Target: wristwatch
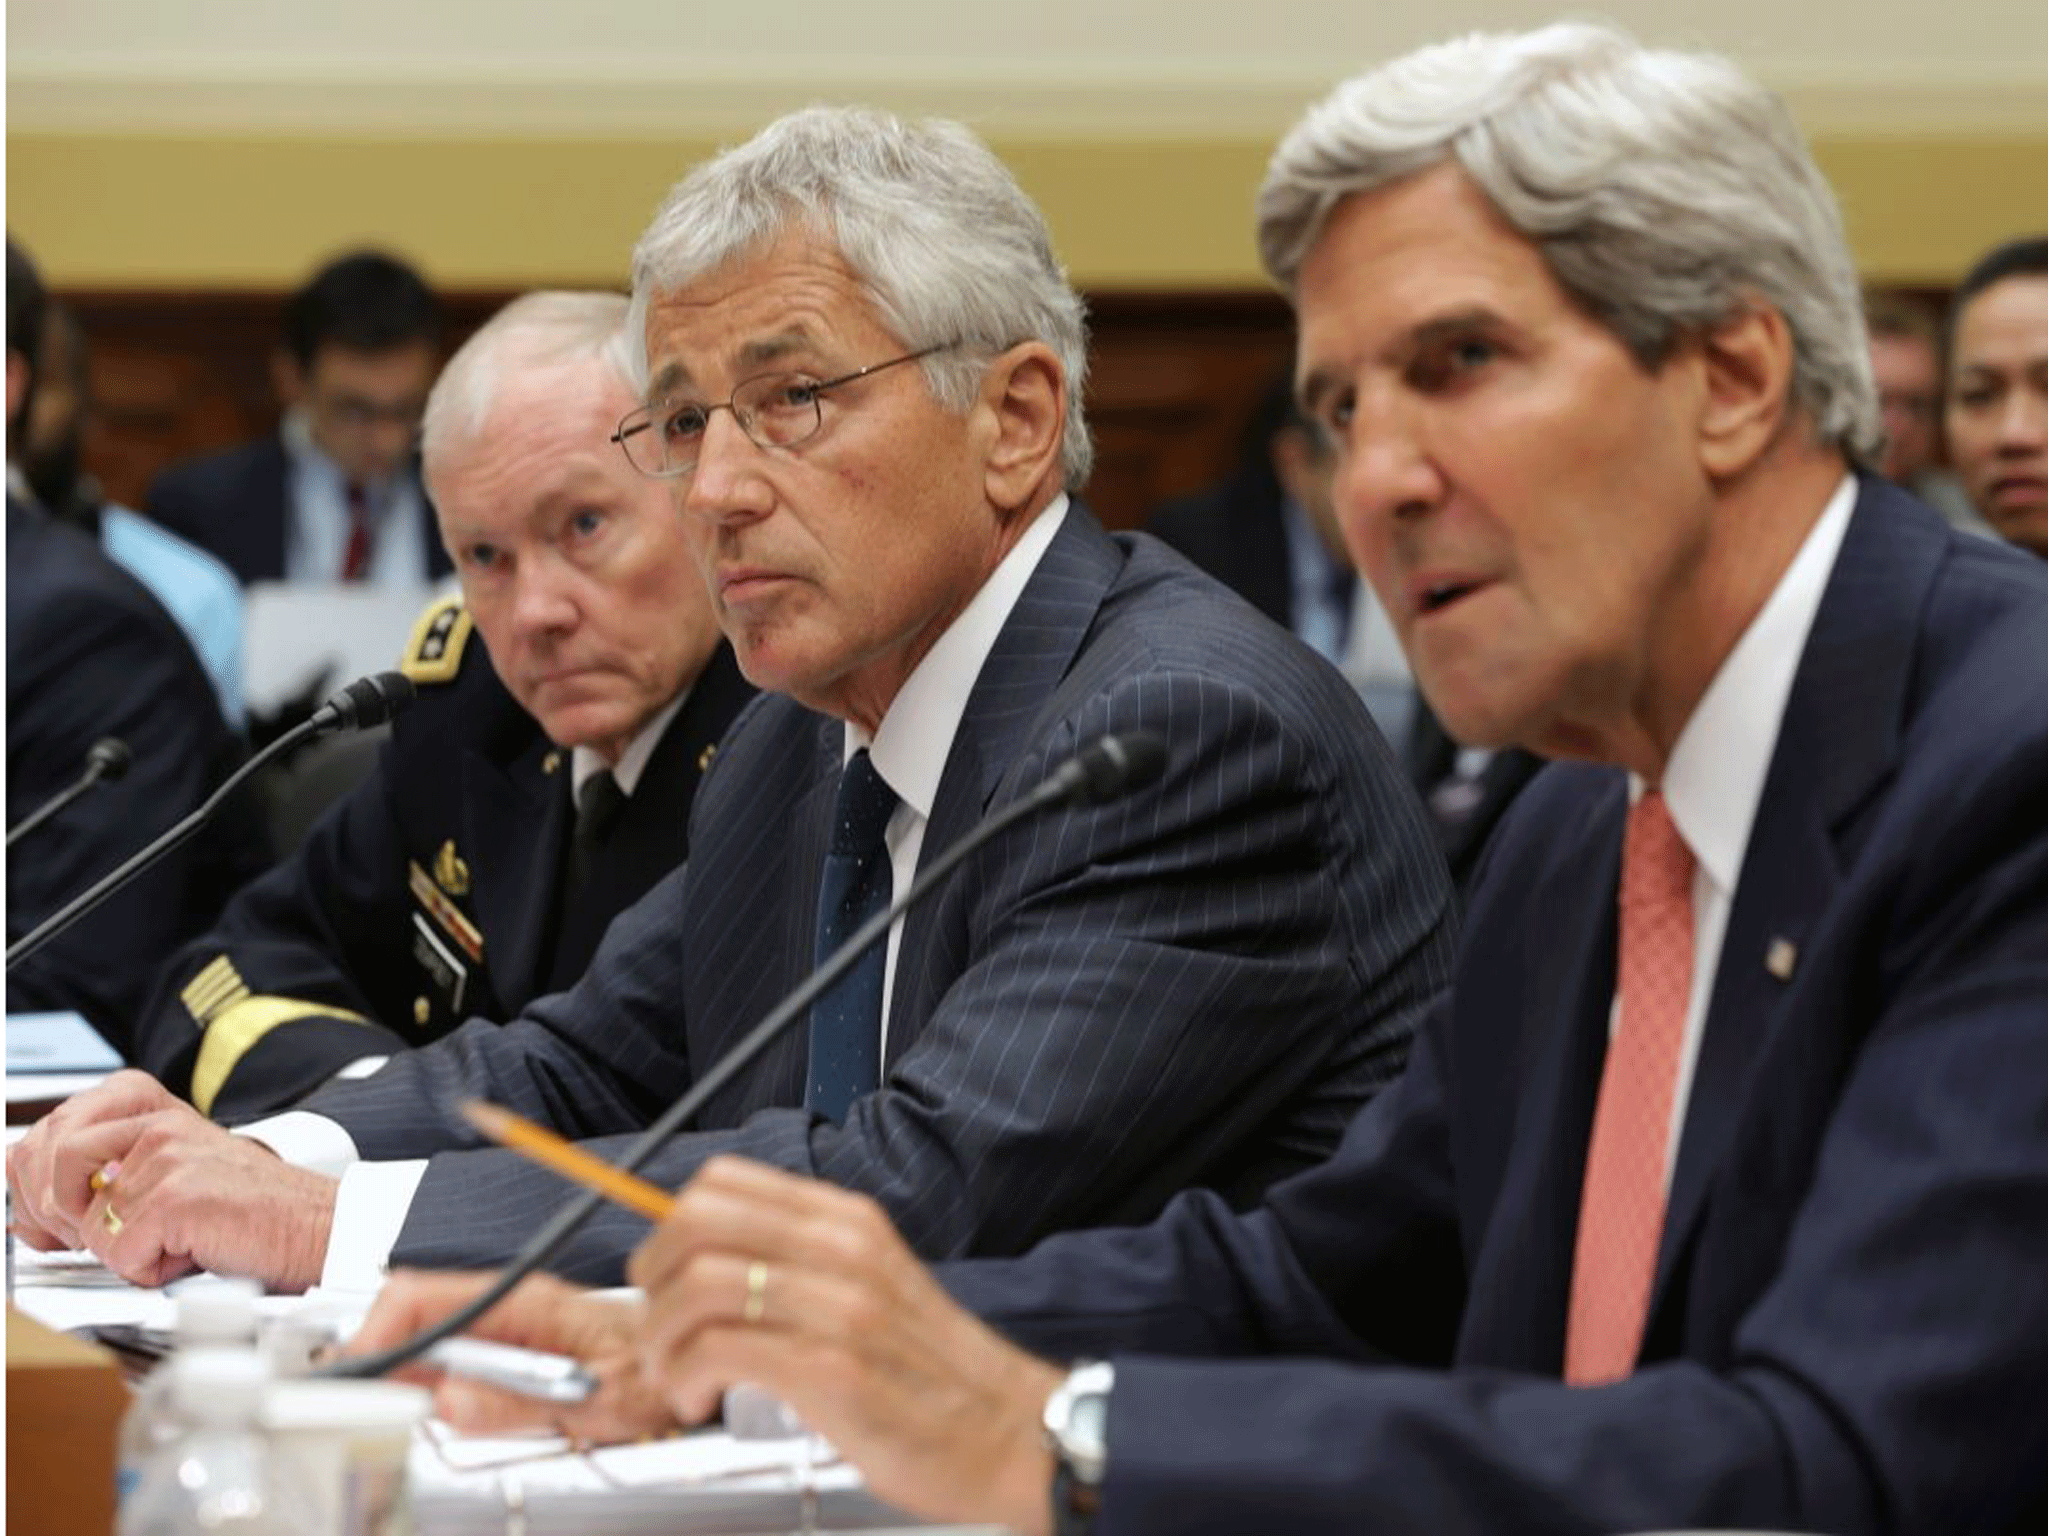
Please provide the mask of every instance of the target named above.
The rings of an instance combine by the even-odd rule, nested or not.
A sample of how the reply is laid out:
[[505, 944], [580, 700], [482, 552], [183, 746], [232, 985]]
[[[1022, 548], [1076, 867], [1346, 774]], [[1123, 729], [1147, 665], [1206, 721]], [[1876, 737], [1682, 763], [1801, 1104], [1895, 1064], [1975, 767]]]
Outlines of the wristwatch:
[[1107, 1361], [1080, 1361], [1048, 1398], [1041, 1417], [1046, 1443], [1056, 1459], [1051, 1499], [1055, 1536], [1085, 1536], [1092, 1531], [1107, 1460], [1106, 1433], [1109, 1394], [1114, 1382], [1114, 1367]]

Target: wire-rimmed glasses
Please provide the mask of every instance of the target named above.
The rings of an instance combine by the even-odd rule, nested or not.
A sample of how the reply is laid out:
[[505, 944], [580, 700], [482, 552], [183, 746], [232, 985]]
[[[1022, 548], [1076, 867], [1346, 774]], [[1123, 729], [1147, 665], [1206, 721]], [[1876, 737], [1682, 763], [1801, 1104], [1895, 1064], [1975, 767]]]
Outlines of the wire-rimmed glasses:
[[813, 437], [822, 427], [821, 399], [828, 392], [895, 366], [924, 358], [956, 345], [951, 342], [930, 346], [823, 381], [801, 372], [779, 371], [755, 376], [738, 383], [727, 403], [711, 404], [667, 399], [637, 408], [623, 416], [610, 440], [618, 444], [636, 469], [653, 478], [676, 478], [694, 469], [711, 415], [728, 409], [745, 435], [759, 447], [791, 448]]

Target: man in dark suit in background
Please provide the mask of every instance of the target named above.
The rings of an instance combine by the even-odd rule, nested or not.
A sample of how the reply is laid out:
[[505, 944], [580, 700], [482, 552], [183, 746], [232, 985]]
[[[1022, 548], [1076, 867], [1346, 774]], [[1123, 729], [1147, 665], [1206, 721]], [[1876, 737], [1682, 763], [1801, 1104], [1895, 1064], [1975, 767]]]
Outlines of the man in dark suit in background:
[[442, 330], [440, 303], [417, 272], [395, 257], [364, 250], [330, 261], [285, 306], [283, 344], [273, 358], [274, 386], [287, 411], [276, 435], [173, 466], [157, 478], [148, 494], [146, 510], [154, 519], [222, 559], [245, 584], [258, 581], [359, 582], [415, 587], [445, 576], [450, 569], [420, 482], [415, 450], [421, 412], [438, 365]]
[[[1152, 729], [1171, 747], [1163, 780], [1114, 803], [1062, 808], [1016, 825], [967, 862], [791, 1034], [733, 1079], [645, 1170], [675, 1186], [714, 1152], [738, 1150], [868, 1191], [929, 1255], [1016, 1252], [1054, 1229], [1150, 1215], [1188, 1184], [1210, 1184], [1236, 1205], [1328, 1153], [1355, 1107], [1399, 1071], [1413, 1020], [1444, 978], [1453, 926], [1449, 888], [1421, 812], [1340, 676], [1152, 539], [1111, 537], [1069, 494], [1088, 474], [1082, 305], [1059, 272], [1041, 216], [989, 150], [962, 127], [820, 108], [784, 119], [685, 179], [656, 217], [634, 259], [651, 402], [619, 423], [617, 441], [641, 471], [670, 481], [694, 558], [746, 675], [767, 690], [730, 731], [694, 806], [690, 864], [618, 919], [581, 985], [502, 1027], [481, 1022], [304, 1101], [363, 1157], [333, 1181], [166, 1110], [86, 1129], [57, 1154], [9, 1163], [35, 1241], [81, 1237], [125, 1275], [148, 1279], [195, 1261], [292, 1284], [374, 1277], [378, 1257], [443, 1264], [503, 1257], [566, 1195], [555, 1176], [479, 1141], [450, 1105], [481, 1093], [615, 1154], [926, 861], [1105, 733]], [[582, 1276], [615, 1277], [645, 1222], [607, 1211], [556, 1262]], [[375, 1233], [356, 1217], [402, 1165], [416, 1182], [400, 1221]], [[88, 1179], [113, 1159], [116, 1233]]]
[[[6, 931], [10, 945], [203, 801], [236, 766], [241, 752], [189, 642], [153, 597], [79, 531], [60, 525], [32, 499], [12, 459], [22, 444], [43, 330], [44, 290], [31, 261], [8, 240], [7, 428], [9, 449], [6, 554], [7, 694], [7, 822], [10, 829], [81, 776], [94, 743], [111, 736], [128, 746], [130, 765], [27, 834], [7, 855]], [[269, 856], [253, 809], [239, 796], [201, 833], [8, 974], [8, 1010], [77, 1010], [124, 1056], [153, 975], [175, 947], [210, 921], [230, 892], [261, 869]]]
[[[2048, 573], [1862, 472], [1879, 434], [1853, 270], [1833, 200], [1782, 105], [1719, 58], [1647, 51], [1606, 28], [1563, 26], [1426, 48], [1338, 88], [1279, 147], [1260, 200], [1263, 255], [1298, 310], [1303, 403], [1339, 450], [1338, 499], [1350, 543], [1396, 618], [1426, 693], [1456, 733], [1589, 761], [1546, 768], [1509, 814], [1478, 881], [1452, 992], [1421, 1030], [1407, 1075], [1360, 1113], [1337, 1156], [1241, 1215], [1196, 1192], [1148, 1228], [1057, 1237], [1023, 1260], [950, 1269], [941, 1292], [861, 1198], [734, 1159], [704, 1171], [631, 1267], [648, 1294], [640, 1357], [683, 1419], [701, 1418], [735, 1380], [774, 1392], [862, 1469], [879, 1497], [929, 1517], [1040, 1532], [1444, 1531], [1605, 1532], [1675, 1527], [1971, 1532], [2040, 1529], [2048, 1501], [2048, 707]], [[494, 1315], [493, 1331], [545, 1341], [578, 1321], [537, 1294]], [[394, 1293], [378, 1330], [419, 1304]]]
[[396, 723], [375, 772], [318, 823], [295, 854], [237, 896], [214, 927], [166, 967], [137, 1032], [136, 1060], [208, 1115], [230, 1121], [291, 1102], [338, 1072], [440, 1037], [468, 1017], [509, 1019], [534, 998], [574, 984], [611, 919], [687, 858], [689, 806], [720, 735], [752, 693], [722, 641], [665, 487], [635, 473], [604, 436], [637, 399], [623, 296], [542, 292], [513, 302], [475, 335], [444, 369], [428, 408], [425, 461], [443, 525], [460, 561], [465, 596], [433, 604], [415, 629], [403, 663], [421, 697]]

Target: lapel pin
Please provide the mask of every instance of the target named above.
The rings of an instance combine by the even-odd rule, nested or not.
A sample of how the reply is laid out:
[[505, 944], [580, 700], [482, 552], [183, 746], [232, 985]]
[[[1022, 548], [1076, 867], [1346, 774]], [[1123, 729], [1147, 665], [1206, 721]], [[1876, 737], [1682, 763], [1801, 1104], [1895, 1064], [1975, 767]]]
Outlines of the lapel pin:
[[1767, 950], [1764, 966], [1772, 976], [1782, 982], [1790, 979], [1796, 966], [1798, 955], [1797, 946], [1788, 939], [1781, 937], [1772, 940]]
[[434, 862], [434, 874], [437, 883], [452, 896], [460, 897], [468, 894], [471, 887], [471, 877], [469, 867], [459, 855], [452, 840], [447, 840], [441, 845]]
[[708, 770], [717, 752], [717, 744], [713, 743], [703, 748], [697, 760], [697, 767], [700, 774]]

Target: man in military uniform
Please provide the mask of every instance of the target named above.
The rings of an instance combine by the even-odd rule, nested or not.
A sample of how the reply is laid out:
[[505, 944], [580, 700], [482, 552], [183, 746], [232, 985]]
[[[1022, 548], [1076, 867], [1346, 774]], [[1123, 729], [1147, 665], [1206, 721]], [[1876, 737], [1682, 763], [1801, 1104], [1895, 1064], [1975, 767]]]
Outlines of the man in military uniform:
[[529, 999], [567, 986], [583, 971], [611, 918], [685, 858], [691, 797], [725, 727], [751, 693], [720, 638], [664, 484], [638, 476], [606, 439], [612, 424], [638, 401], [620, 336], [627, 304], [613, 295], [532, 294], [503, 310], [452, 360], [436, 385], [425, 422], [425, 468], [465, 594], [433, 605], [417, 625], [402, 664], [420, 698], [397, 722], [373, 774], [318, 821], [297, 853], [238, 894], [212, 931], [183, 949], [165, 970], [137, 1034], [139, 1062], [216, 1119], [238, 1119], [288, 1103], [332, 1076], [442, 1035], [466, 1017], [513, 1018]]

